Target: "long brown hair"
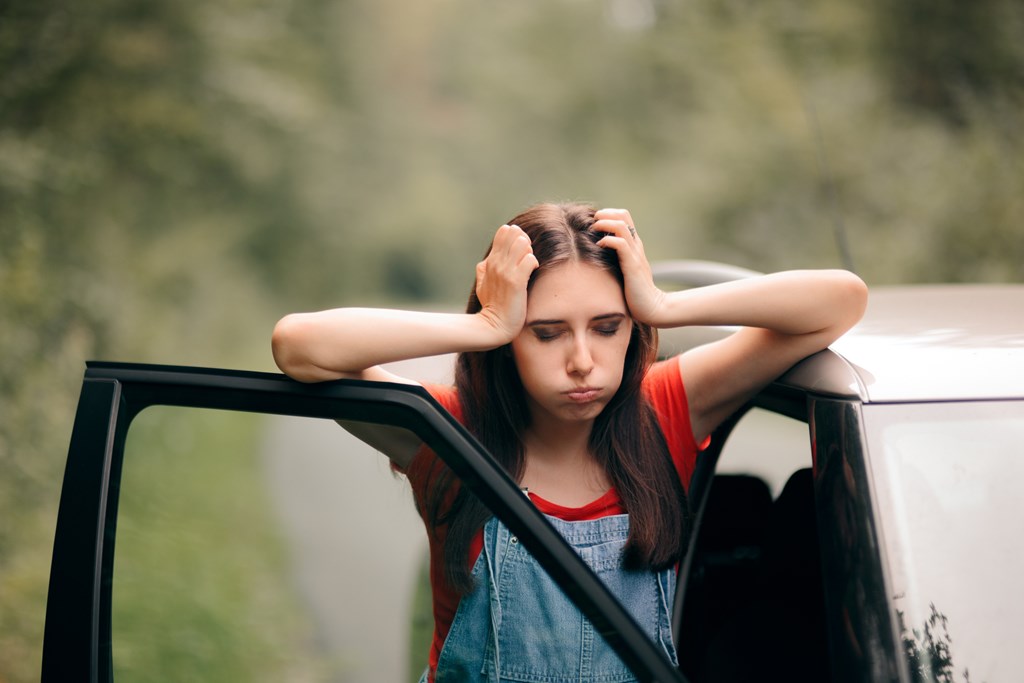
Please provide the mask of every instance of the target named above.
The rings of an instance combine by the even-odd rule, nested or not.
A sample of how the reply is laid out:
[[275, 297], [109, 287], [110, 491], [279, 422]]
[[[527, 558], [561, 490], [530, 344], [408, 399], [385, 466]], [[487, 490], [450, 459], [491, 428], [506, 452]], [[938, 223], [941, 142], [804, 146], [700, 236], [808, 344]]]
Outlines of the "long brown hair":
[[[590, 448], [610, 479], [630, 516], [630, 529], [624, 555], [627, 567], [662, 569], [680, 560], [689, 530], [690, 518], [686, 497], [653, 410], [641, 390], [642, 380], [657, 356], [657, 333], [653, 327], [633, 320], [621, 385], [610, 402], [596, 419], [590, 437]], [[466, 352], [458, 356], [455, 378], [466, 426], [495, 457], [515, 481], [521, 481], [525, 464], [523, 436], [531, 421], [524, 392], [510, 349], [506, 346], [484, 352]], [[594, 208], [583, 204], [539, 204], [528, 209], [508, 222], [519, 226], [531, 239], [533, 252], [539, 262], [528, 288], [545, 272], [564, 263], [576, 261], [598, 266], [623, 282], [616, 251], [595, 244], [604, 234], [592, 231]], [[429, 480], [423, 510], [432, 529], [445, 528], [444, 575], [453, 589], [463, 594], [473, 587], [466, 558], [471, 540], [492, 513], [473, 495], [459, 485], [448, 467], [441, 466]], [[482, 308], [473, 285], [466, 311], [474, 314]]]

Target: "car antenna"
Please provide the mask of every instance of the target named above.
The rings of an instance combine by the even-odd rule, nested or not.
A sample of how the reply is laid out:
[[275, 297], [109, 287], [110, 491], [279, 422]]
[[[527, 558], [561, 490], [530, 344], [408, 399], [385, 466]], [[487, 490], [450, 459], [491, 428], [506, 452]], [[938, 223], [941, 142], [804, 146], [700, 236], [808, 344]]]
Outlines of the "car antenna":
[[815, 108], [807, 95], [803, 94], [802, 98], [805, 111], [813, 129], [815, 138], [818, 167], [818, 171], [824, 185], [828, 202], [831, 207], [833, 216], [833, 234], [843, 267], [852, 272], [856, 272], [843, 218], [839, 205], [837, 192], [834, 180], [830, 172], [820, 124]]

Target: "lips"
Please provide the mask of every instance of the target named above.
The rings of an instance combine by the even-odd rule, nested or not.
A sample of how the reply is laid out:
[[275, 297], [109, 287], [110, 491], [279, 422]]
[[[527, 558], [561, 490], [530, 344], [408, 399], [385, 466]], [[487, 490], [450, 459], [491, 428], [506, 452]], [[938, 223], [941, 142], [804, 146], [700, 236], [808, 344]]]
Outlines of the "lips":
[[591, 387], [578, 387], [562, 393], [570, 400], [577, 403], [585, 403], [590, 402], [596, 399], [600, 393], [599, 389]]

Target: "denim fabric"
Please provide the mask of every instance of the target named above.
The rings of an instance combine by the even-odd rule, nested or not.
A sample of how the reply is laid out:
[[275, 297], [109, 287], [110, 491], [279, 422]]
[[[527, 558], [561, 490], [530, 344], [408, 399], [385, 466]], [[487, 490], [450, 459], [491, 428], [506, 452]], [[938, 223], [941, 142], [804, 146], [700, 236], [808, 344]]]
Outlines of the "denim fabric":
[[[493, 517], [484, 527], [484, 547], [472, 570], [477, 587], [461, 600], [440, 656], [435, 683], [512, 681], [540, 683], [625, 683], [636, 679], [590, 623], [504, 525]], [[675, 664], [676, 655], [671, 633], [671, 606], [676, 580], [674, 568], [659, 572], [623, 570], [621, 557], [629, 529], [628, 515], [617, 515], [589, 521], [568, 522], [548, 516], [551, 523], [620, 600], [654, 642], [660, 644]]]

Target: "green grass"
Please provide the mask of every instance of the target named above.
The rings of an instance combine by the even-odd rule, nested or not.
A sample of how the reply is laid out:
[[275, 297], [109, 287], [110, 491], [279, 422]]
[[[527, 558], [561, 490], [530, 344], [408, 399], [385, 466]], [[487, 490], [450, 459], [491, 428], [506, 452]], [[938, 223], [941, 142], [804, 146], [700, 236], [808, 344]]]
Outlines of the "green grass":
[[326, 670], [314, 654], [311, 631], [289, 579], [286, 557], [262, 476], [259, 449], [262, 422], [255, 415], [153, 407], [140, 415], [129, 434], [122, 482], [115, 555], [113, 610], [113, 653], [116, 680], [138, 683], [174, 680], [243, 681], [320, 680]]

